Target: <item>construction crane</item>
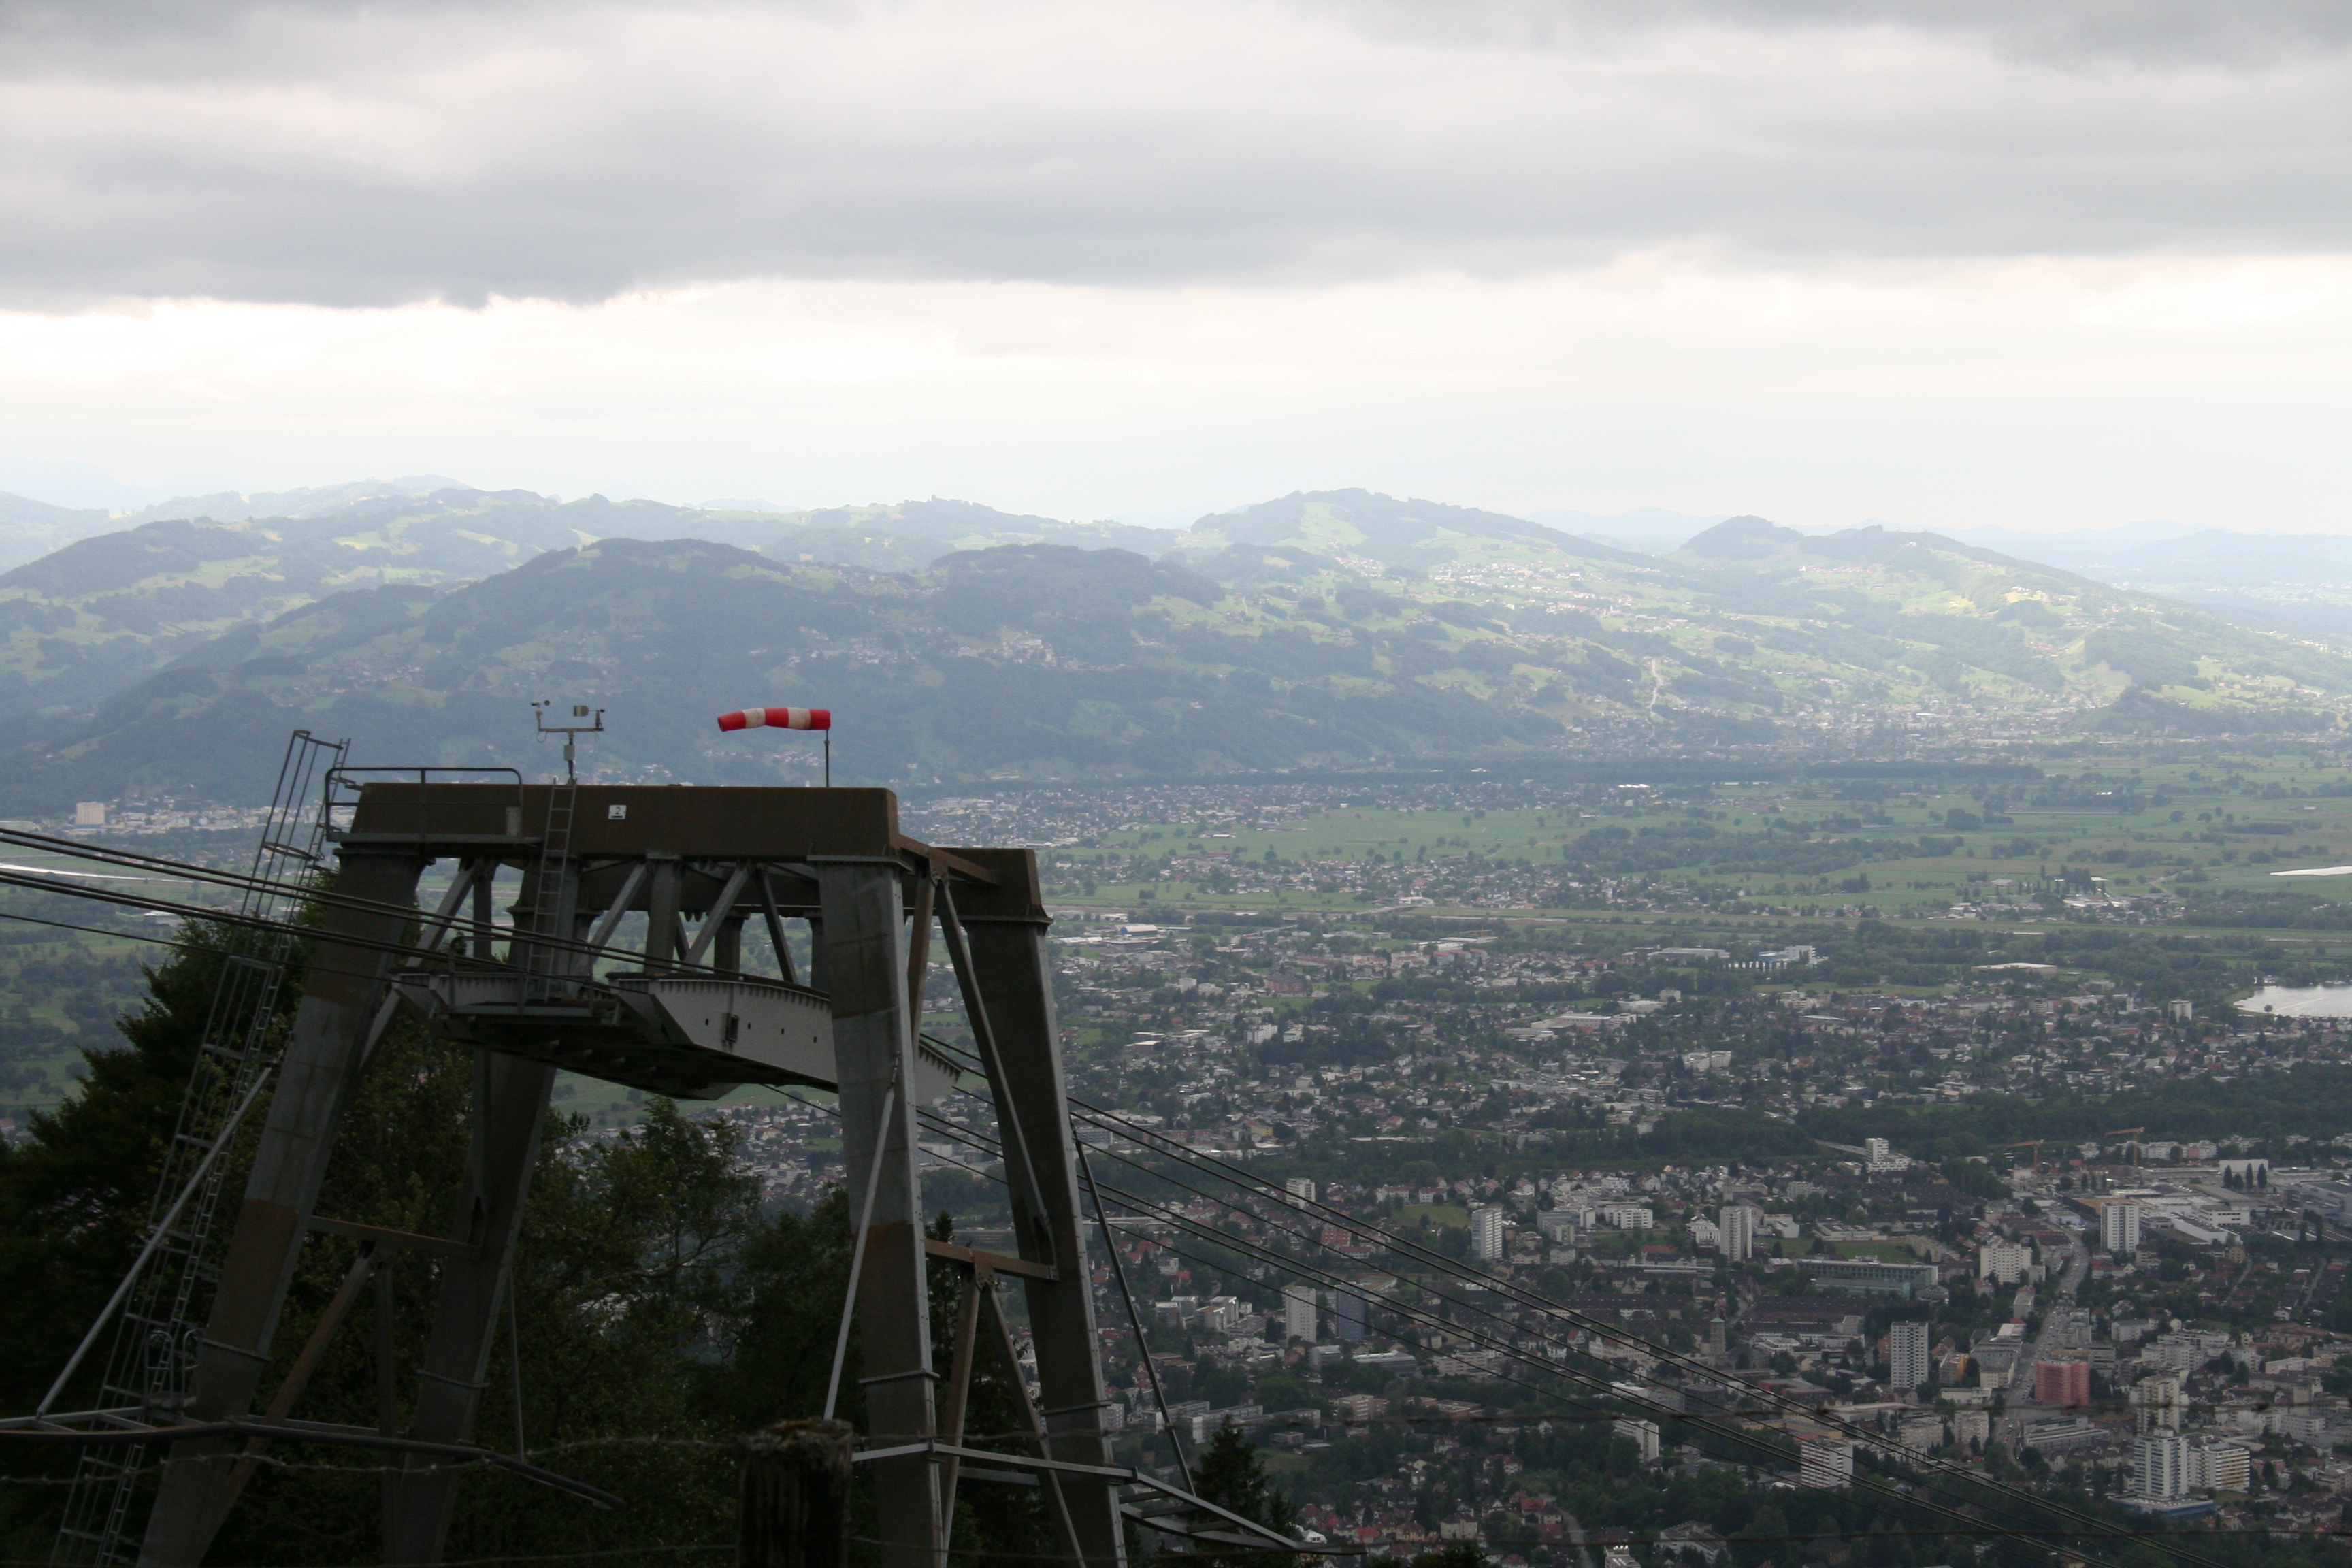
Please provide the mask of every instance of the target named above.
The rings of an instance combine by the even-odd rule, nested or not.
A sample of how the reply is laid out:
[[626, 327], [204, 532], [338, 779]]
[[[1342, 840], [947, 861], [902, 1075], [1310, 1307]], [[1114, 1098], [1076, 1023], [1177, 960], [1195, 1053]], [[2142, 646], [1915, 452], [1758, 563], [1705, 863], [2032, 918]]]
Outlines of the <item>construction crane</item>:
[[2110, 1137], [2129, 1134], [2127, 1144], [2130, 1153], [2130, 1163], [2136, 1170], [2140, 1164], [2141, 1143], [2139, 1135], [2145, 1132], [2145, 1126], [2128, 1129], [2112, 1130], [2102, 1136]]
[[2040, 1151], [2047, 1140], [2036, 1139], [2028, 1141], [2023, 1141], [2004, 1146], [2009, 1149], [2022, 1148], [2029, 1148], [2033, 1151], [2032, 1161], [2032, 1169], [2036, 1174], [2040, 1174]]

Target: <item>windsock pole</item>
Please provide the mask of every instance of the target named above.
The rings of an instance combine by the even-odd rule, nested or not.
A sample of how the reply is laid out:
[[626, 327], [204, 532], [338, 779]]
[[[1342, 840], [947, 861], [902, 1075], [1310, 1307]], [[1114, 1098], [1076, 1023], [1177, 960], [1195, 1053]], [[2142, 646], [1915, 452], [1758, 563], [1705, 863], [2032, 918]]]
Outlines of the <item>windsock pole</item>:
[[719, 715], [716, 721], [722, 731], [767, 727], [818, 731], [823, 738], [823, 775], [825, 787], [830, 787], [830, 734], [833, 716], [828, 709], [793, 707], [751, 708]]

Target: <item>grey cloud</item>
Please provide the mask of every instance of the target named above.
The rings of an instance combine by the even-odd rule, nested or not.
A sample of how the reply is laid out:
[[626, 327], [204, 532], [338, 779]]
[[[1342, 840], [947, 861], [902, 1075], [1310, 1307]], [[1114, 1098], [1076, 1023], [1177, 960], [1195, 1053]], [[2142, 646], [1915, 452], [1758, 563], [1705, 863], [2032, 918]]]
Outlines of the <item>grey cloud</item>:
[[200, 296], [347, 305], [527, 296], [588, 300], [631, 289], [766, 276], [1148, 281], [1360, 279], [1437, 267], [1500, 273], [1591, 264], [1635, 249], [1685, 247], [1769, 260], [2337, 249], [2352, 246], [2351, 7], [1692, 1], [1626, 6], [1059, 3], [557, 7], [515, 5], [11, 7], [0, 38], [0, 302], [53, 309], [108, 297]]
[[2335, 0], [2251, 0], [2240, 5], [2208, 0], [1648, 0], [1632, 6], [1612, 0], [1463, 0], [1440, 7], [1408, 0], [1328, 0], [1339, 13], [1362, 25], [1405, 35], [1512, 40], [1544, 47], [1575, 47], [1601, 39], [1698, 24], [1782, 34], [1829, 28], [1880, 27], [1980, 40], [2003, 56], [2078, 67], [2207, 64], [2255, 65], [2313, 50], [2336, 51], [2352, 45], [2352, 9]]

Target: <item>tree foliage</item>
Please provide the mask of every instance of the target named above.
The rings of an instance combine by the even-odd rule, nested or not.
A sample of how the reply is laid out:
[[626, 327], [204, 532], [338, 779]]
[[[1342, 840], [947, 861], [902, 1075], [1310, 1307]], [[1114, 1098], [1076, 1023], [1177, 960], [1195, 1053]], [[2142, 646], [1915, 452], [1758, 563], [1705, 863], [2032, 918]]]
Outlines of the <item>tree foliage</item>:
[[[1273, 1530], [1288, 1533], [1295, 1515], [1290, 1502], [1269, 1481], [1258, 1449], [1239, 1428], [1227, 1422], [1192, 1462], [1195, 1491], [1202, 1499]], [[1292, 1554], [1258, 1550], [1224, 1553], [1210, 1551], [1172, 1550], [1165, 1553], [1166, 1561], [1191, 1568], [1294, 1568], [1297, 1559]], [[1231, 1524], [1210, 1514], [1194, 1512], [1191, 1517], [1196, 1529], [1232, 1530]]]

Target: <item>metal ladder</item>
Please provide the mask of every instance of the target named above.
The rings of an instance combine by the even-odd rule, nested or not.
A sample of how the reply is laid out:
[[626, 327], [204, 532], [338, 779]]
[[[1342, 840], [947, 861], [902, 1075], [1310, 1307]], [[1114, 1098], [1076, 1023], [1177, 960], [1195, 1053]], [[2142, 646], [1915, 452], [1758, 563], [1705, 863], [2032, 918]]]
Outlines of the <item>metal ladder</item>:
[[530, 932], [551, 941], [528, 942], [519, 923], [510, 956], [520, 974], [516, 994], [518, 1011], [535, 1003], [562, 1003], [574, 1000], [570, 957], [560, 944], [572, 937], [577, 889], [570, 861], [569, 846], [577, 798], [576, 744], [580, 735], [604, 733], [604, 710], [572, 704], [568, 721], [548, 726], [546, 720], [558, 705], [546, 699], [531, 703], [537, 735], [562, 735], [564, 775], [561, 782], [551, 781], [541, 837]]
[[[572, 936], [576, 892], [568, 849], [579, 789], [575, 779], [551, 784], [538, 856], [531, 924], [532, 933], [562, 940]], [[551, 942], [524, 942], [521, 959], [522, 983], [517, 994], [523, 1005], [570, 1000], [568, 965], [563, 949]]]
[[[219, 1137], [228, 1116], [274, 1059], [282, 1043], [276, 1008], [296, 939], [281, 924], [260, 929], [242, 924], [220, 929], [221, 968], [143, 1233], [150, 1237]], [[142, 1419], [160, 1425], [179, 1419], [220, 1268], [215, 1233], [229, 1162], [217, 1161], [137, 1279], [117, 1324], [97, 1402], [100, 1407], [138, 1406]], [[291, 734], [252, 864], [255, 881], [239, 893], [238, 913], [274, 922], [289, 922], [299, 913], [301, 887], [321, 868], [326, 819], [320, 786], [326, 770], [342, 763], [350, 742], [325, 742], [300, 729]], [[49, 1561], [62, 1568], [134, 1563], [140, 1532], [132, 1527], [150, 1449], [95, 1446], [82, 1448]]]

